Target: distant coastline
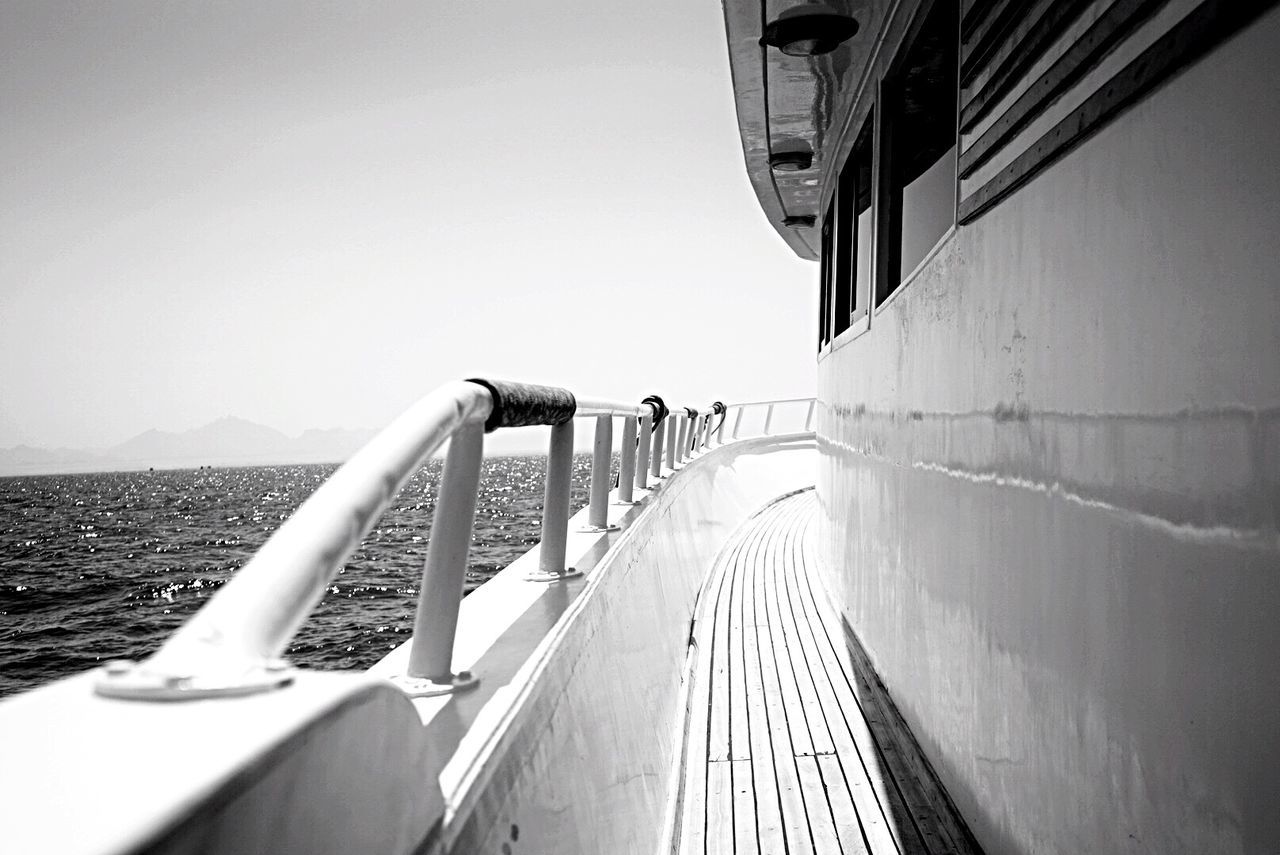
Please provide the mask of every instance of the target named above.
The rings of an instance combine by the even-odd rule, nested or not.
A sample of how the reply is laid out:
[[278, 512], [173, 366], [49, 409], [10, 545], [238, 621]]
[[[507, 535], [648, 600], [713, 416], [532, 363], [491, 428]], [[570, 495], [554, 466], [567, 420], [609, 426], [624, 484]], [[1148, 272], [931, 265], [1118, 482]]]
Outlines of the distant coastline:
[[376, 432], [369, 429], [308, 430], [293, 438], [272, 428], [234, 417], [225, 417], [199, 428], [182, 432], [149, 430], [115, 446], [103, 449], [50, 449], [24, 445], [0, 450], [0, 476], [34, 475], [211, 467], [276, 465], [342, 462], [372, 438]]
[[[307, 464], [335, 464], [344, 462], [378, 433], [372, 429], [310, 429], [292, 438], [278, 430], [240, 418], [224, 417], [201, 427], [183, 432], [148, 430], [118, 445], [102, 449], [43, 448], [24, 444], [0, 449], [0, 477], [162, 470]], [[521, 456], [545, 454], [546, 442], [543, 428], [523, 428], [488, 437], [485, 451], [491, 456]], [[589, 449], [591, 431], [582, 431], [575, 444], [579, 452]]]

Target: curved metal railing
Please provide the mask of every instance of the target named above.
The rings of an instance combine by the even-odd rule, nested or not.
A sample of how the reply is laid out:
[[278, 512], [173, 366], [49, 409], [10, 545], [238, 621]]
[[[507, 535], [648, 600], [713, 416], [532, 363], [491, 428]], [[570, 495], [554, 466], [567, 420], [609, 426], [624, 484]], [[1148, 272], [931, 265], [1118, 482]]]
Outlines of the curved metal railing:
[[224, 586], [148, 660], [108, 663], [95, 691], [111, 697], [174, 700], [247, 694], [286, 684], [293, 671], [280, 656], [345, 563], [415, 471], [449, 440], [429, 538], [407, 672], [397, 683], [411, 696], [442, 694], [475, 684], [472, 674], [452, 672], [452, 655], [474, 521], [485, 432], [516, 426], [551, 426], [538, 571], [527, 576], [531, 581], [554, 582], [580, 574], [564, 565], [569, 519], [574, 419], [596, 418], [587, 530], [607, 531], [614, 419], [623, 417], [617, 501], [632, 504], [635, 490], [662, 476], [663, 462], [670, 471], [716, 440], [720, 445], [730, 410], [737, 410], [733, 439], [748, 408], [767, 407], [763, 434], [769, 434], [775, 406], [809, 401], [806, 431], [813, 412], [812, 398], [670, 409], [654, 395], [638, 405], [576, 396], [562, 388], [474, 379], [449, 384], [424, 397], [381, 432], [323, 483]]

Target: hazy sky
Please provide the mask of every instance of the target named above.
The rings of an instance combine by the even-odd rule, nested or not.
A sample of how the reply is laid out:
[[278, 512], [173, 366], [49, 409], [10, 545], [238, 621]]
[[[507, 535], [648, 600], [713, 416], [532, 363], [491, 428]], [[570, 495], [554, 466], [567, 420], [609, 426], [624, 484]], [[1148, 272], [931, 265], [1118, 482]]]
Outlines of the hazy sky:
[[644, 3], [544, 2], [59, 2], [7, 0], [0, 7], [0, 443], [105, 447], [150, 427], [181, 431], [232, 414], [295, 433], [310, 427], [379, 427], [422, 394], [447, 380], [477, 374], [564, 384], [584, 394], [635, 399], [651, 391], [691, 402], [812, 394], [816, 267], [795, 258], [764, 220], [746, 176], [735, 124], [720, 3], [716, 0], [653, 0]]

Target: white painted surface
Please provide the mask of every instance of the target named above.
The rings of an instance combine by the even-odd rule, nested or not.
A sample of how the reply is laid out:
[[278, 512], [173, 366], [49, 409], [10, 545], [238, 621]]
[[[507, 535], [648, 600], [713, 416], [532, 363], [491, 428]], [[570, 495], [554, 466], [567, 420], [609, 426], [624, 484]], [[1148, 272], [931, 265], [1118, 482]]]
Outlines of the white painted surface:
[[251, 696], [173, 703], [108, 699], [93, 694], [93, 671], [5, 701], [0, 736], [0, 849], [7, 853], [121, 853], [159, 841], [158, 852], [300, 853], [409, 852], [440, 814], [443, 802], [431, 771], [445, 760], [429, 745], [407, 698], [383, 681], [357, 674], [301, 673], [292, 687]]
[[1244, 853], [1280, 851], [1280, 740], [1280, 622], [1278, 499], [1280, 492], [1280, 244], [1277, 237], [1280, 54], [1280, 13], [1273, 12], [1171, 80], [953, 237], [861, 336], [820, 362], [820, 494], [827, 511], [832, 593], [988, 855], [1079, 852]]

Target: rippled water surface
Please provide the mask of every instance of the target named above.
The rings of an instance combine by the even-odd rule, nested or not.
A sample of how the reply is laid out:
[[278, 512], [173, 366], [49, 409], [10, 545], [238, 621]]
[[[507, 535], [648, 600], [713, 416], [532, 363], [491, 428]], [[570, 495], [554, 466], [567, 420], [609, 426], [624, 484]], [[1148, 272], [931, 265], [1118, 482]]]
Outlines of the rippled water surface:
[[[106, 659], [144, 657], [219, 587], [337, 467], [329, 465], [289, 466], [87, 474], [0, 478], [0, 696], [89, 668]], [[288, 657], [306, 667], [336, 669], [369, 667], [410, 633], [441, 462], [436, 460], [417, 473], [331, 585], [328, 594], [295, 639]], [[538, 542], [545, 462], [543, 457], [486, 458], [467, 578], [468, 592]], [[575, 458], [573, 509], [585, 505], [590, 459]]]

